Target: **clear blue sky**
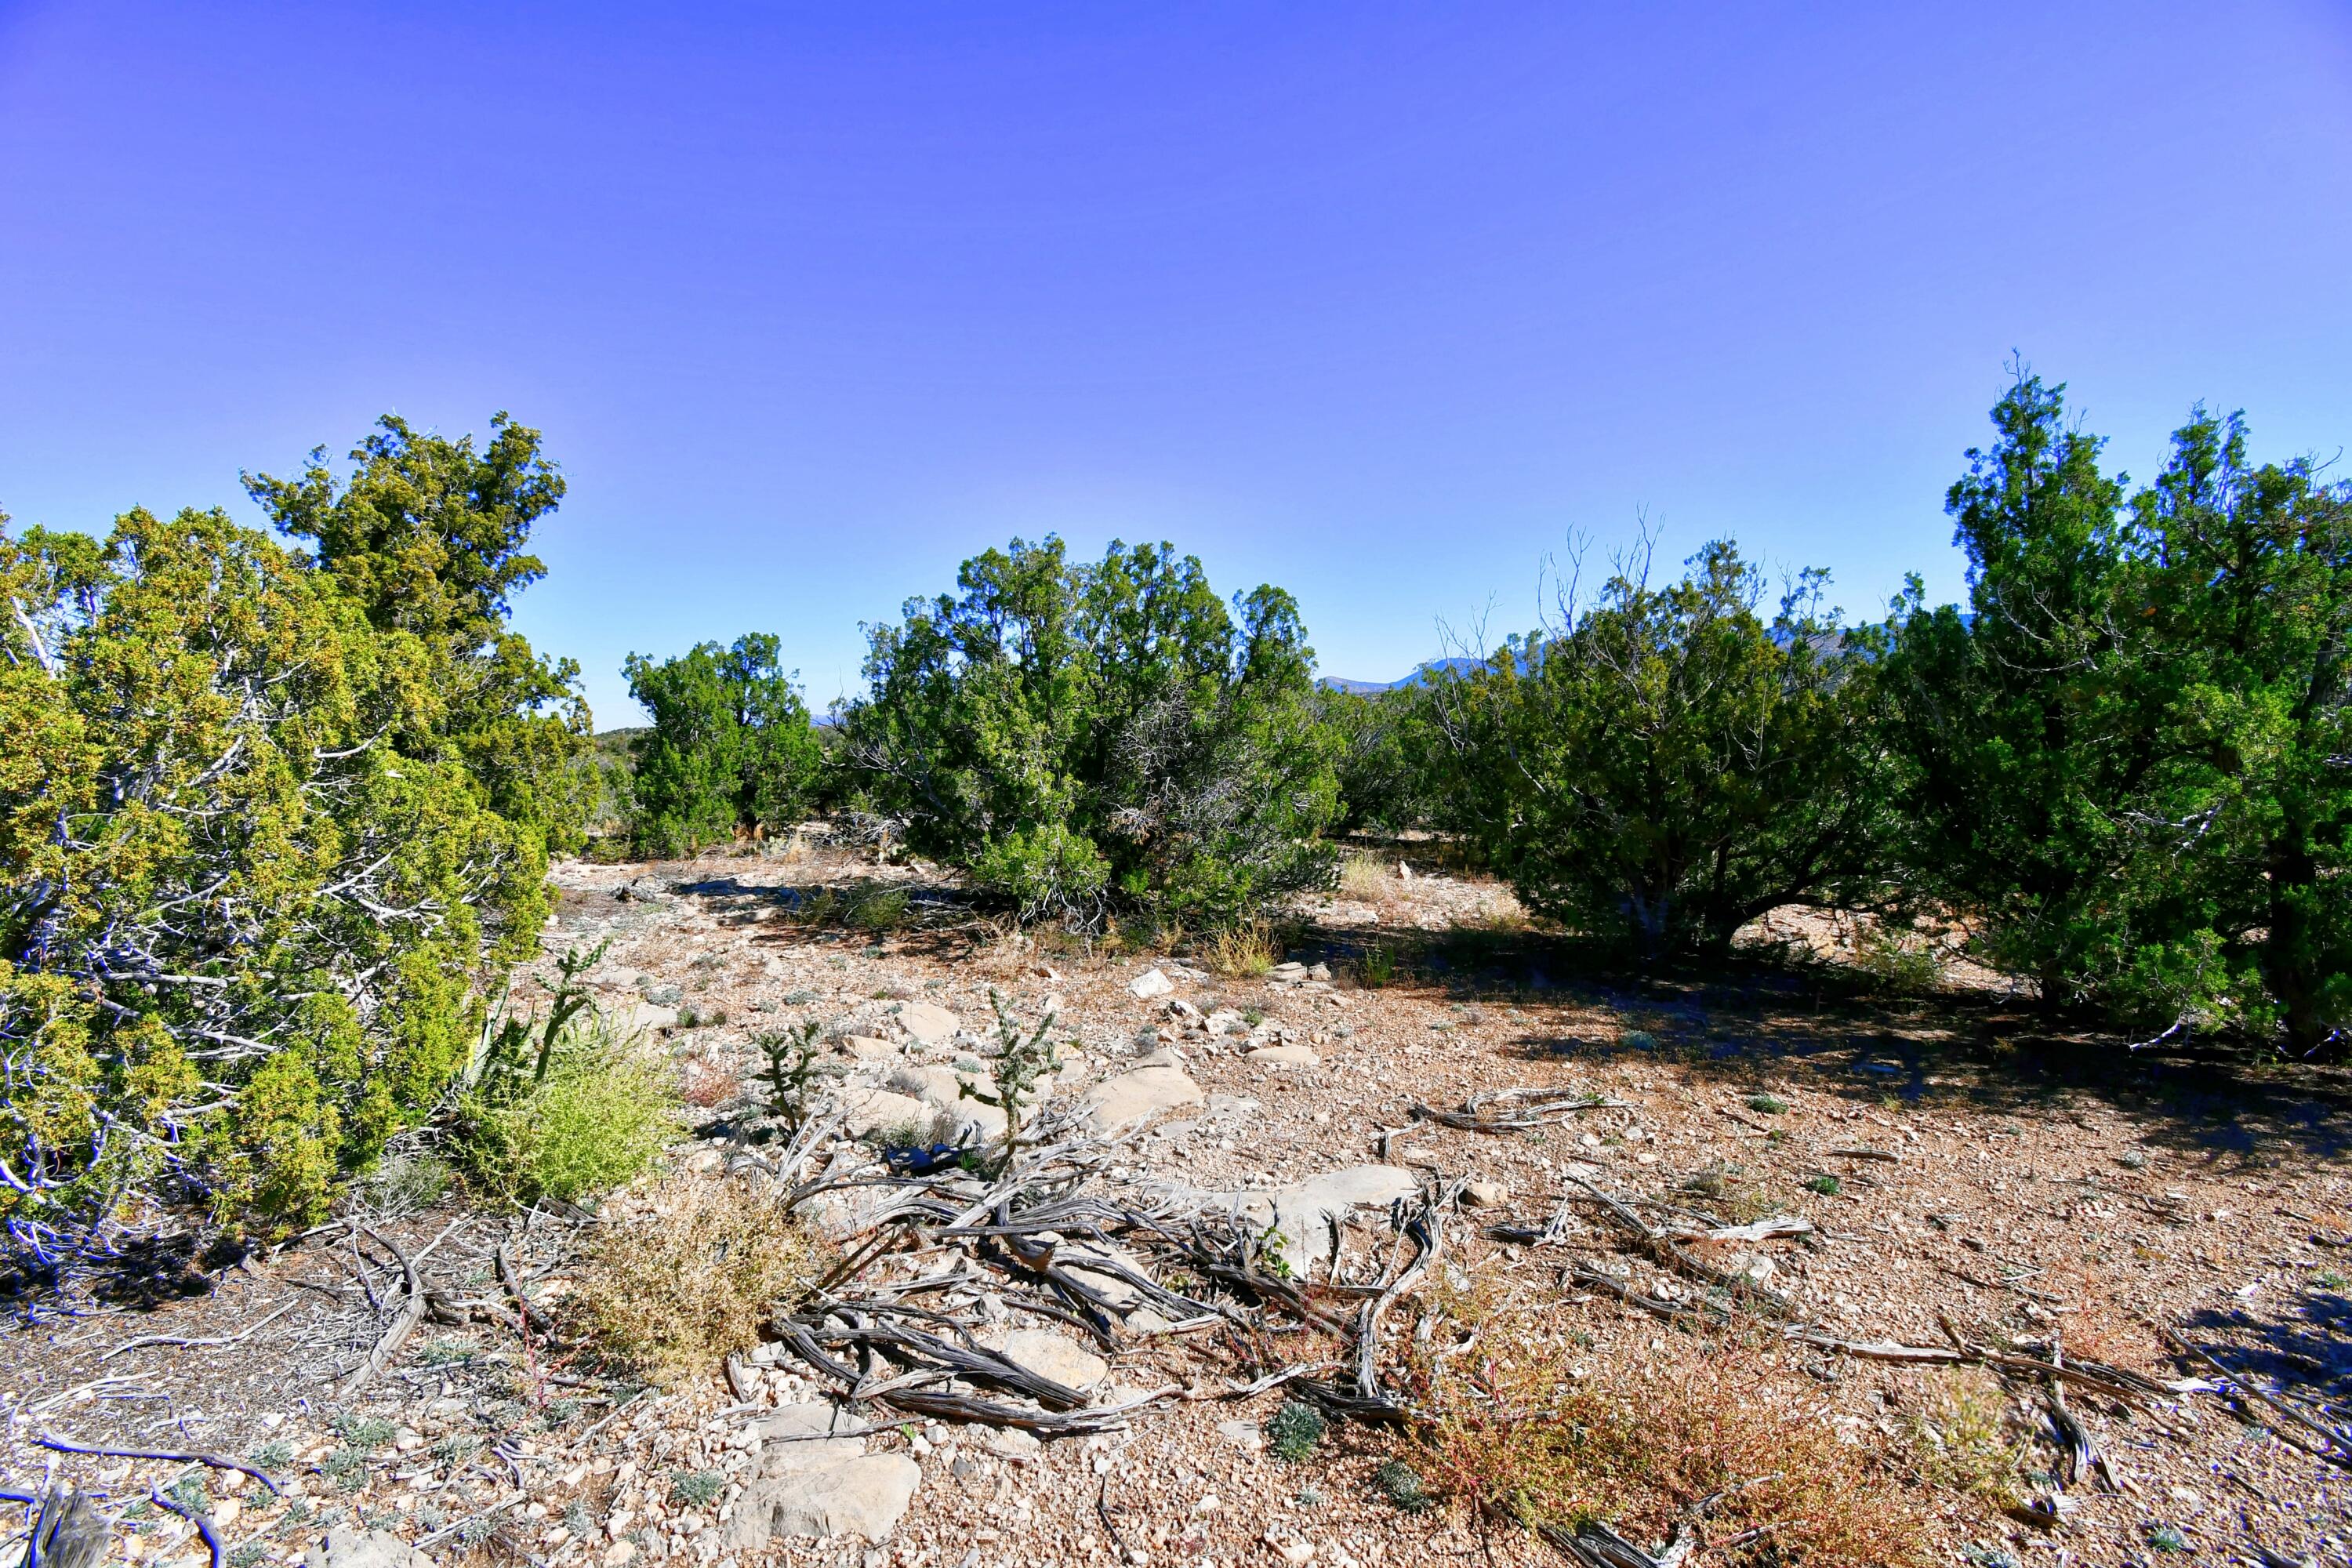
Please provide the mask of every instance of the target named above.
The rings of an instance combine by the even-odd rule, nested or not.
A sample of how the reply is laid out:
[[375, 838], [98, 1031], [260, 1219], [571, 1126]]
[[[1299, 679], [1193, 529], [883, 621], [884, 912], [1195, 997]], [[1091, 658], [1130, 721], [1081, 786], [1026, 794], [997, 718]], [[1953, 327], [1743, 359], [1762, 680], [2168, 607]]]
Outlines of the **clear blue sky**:
[[1618, 541], [1645, 507], [1676, 556], [1725, 531], [1771, 563], [1832, 566], [1846, 607], [1874, 612], [1911, 568], [1945, 597], [1961, 587], [1940, 502], [2016, 349], [2073, 392], [2121, 464], [2145, 476], [2192, 399], [2247, 408], [2263, 452], [2333, 451], [2352, 437], [2352, 10], [2342, 5], [1023, 6], [0, 5], [0, 505], [20, 521], [98, 528], [124, 507], [243, 502], [237, 469], [290, 470], [313, 444], [341, 451], [384, 409], [456, 433], [505, 407], [544, 430], [573, 488], [540, 542], [552, 571], [519, 614], [535, 641], [582, 660], [602, 722], [628, 719], [620, 659], [755, 629], [778, 632], [820, 704], [856, 683], [860, 622], [948, 584], [961, 557], [1013, 534], [1173, 539], [1227, 592], [1272, 579], [1297, 593], [1327, 672], [1387, 679], [1438, 649], [1437, 620], [1527, 623], [1539, 560], [1573, 528]]

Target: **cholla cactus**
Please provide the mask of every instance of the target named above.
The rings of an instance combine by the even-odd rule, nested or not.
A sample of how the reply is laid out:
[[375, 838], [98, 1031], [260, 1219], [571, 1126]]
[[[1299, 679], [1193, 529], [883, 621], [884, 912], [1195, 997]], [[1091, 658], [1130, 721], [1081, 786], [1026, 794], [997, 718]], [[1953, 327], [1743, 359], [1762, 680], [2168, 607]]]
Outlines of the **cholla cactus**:
[[1059, 1017], [1054, 1011], [1045, 1012], [1033, 1031], [1026, 1031], [1008, 1007], [1002, 994], [992, 990], [991, 1000], [995, 1015], [999, 1047], [988, 1065], [991, 1087], [983, 1088], [967, 1080], [960, 1082], [960, 1095], [1003, 1110], [1006, 1121], [1002, 1164], [1009, 1166], [1018, 1148], [1024, 1110], [1034, 1099], [1037, 1083], [1057, 1071], [1061, 1063], [1055, 1046], [1048, 1037]]

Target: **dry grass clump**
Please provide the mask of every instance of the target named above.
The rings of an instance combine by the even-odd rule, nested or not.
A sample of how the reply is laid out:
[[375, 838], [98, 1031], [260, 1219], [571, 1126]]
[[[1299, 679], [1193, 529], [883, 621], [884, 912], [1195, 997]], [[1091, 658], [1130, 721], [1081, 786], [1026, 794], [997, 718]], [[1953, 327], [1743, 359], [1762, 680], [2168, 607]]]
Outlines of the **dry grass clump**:
[[586, 1270], [573, 1290], [573, 1300], [588, 1330], [604, 1351], [667, 1386], [709, 1373], [730, 1353], [751, 1348], [773, 1307], [803, 1294], [823, 1269], [822, 1249], [774, 1196], [735, 1179], [687, 1174], [666, 1181], [648, 1192], [642, 1208], [599, 1229]]
[[1341, 860], [1339, 869], [1338, 891], [1343, 897], [1355, 901], [1381, 905], [1402, 893], [1402, 884], [1385, 860], [1376, 856], [1360, 853], [1350, 855]]
[[1551, 1534], [1596, 1520], [1635, 1540], [1664, 1544], [1702, 1500], [1726, 1493], [1700, 1522], [1706, 1541], [1720, 1546], [1747, 1535], [1759, 1559], [1815, 1568], [1927, 1563], [1927, 1515], [1869, 1449], [1840, 1441], [1806, 1391], [1753, 1352], [1727, 1342], [1711, 1345], [1711, 1363], [1634, 1379], [1575, 1376], [1570, 1347], [1540, 1326], [1550, 1314], [1484, 1312], [1474, 1355], [1421, 1368], [1424, 1401], [1439, 1418], [1415, 1437], [1412, 1458], [1435, 1491], [1486, 1514]]
[[1227, 977], [1252, 978], [1265, 976], [1280, 960], [1280, 945], [1273, 928], [1262, 921], [1250, 921], [1219, 930], [1202, 940], [1198, 951], [1201, 961], [1214, 973]]

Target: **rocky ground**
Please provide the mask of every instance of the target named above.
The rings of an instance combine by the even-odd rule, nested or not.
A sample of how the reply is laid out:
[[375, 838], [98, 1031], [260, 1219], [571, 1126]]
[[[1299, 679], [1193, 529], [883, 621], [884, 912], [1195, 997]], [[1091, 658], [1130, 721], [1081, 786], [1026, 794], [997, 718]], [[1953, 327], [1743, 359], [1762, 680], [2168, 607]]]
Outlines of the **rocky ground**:
[[[2344, 1560], [2352, 1536], [2352, 1448], [2324, 1435], [2352, 1384], [2345, 1079], [2047, 1037], [1997, 984], [1874, 1001], [1821, 968], [1765, 964], [1646, 984], [1591, 979], [1567, 952], [1528, 934], [1502, 890], [1423, 865], [1364, 867], [1286, 934], [1283, 968], [1232, 978], [1193, 961], [1023, 942], [991, 929], [926, 870], [793, 850], [661, 867], [567, 865], [550, 954], [609, 943], [589, 979], [604, 1006], [673, 1058], [699, 1132], [674, 1159], [714, 1170], [743, 1157], [729, 1116], [765, 1030], [817, 1019], [838, 1063], [837, 1100], [853, 1131], [989, 1120], [961, 1088], [988, 1047], [998, 1003], [1074, 1040], [1045, 1100], [1106, 1145], [1087, 1189], [1129, 1208], [1244, 1215], [1308, 1279], [1377, 1268], [1397, 1249], [1391, 1201], [1443, 1192], [1453, 1217], [1431, 1288], [1496, 1295], [1596, 1384], [1640, 1391], [1698, 1378], [1739, 1402], [1754, 1377], [1801, 1390], [1807, 1415], [1906, 1478], [1938, 1561], [1990, 1563]], [[8, 1489], [60, 1473], [131, 1510], [131, 1557], [203, 1562], [202, 1518], [236, 1568], [313, 1553], [334, 1568], [373, 1568], [417, 1548], [438, 1562], [935, 1564], [1562, 1562], [1557, 1548], [1454, 1504], [1410, 1511], [1373, 1477], [1397, 1441], [1380, 1428], [1342, 1423], [1304, 1460], [1270, 1453], [1264, 1430], [1285, 1392], [1229, 1398], [1236, 1369], [1213, 1336], [1129, 1299], [1115, 1350], [1031, 1316], [992, 1321], [992, 1348], [1126, 1416], [1055, 1441], [961, 1422], [879, 1420], [775, 1344], [707, 1379], [655, 1390], [604, 1373], [551, 1331], [586, 1215], [488, 1212], [402, 1184], [397, 1169], [370, 1184], [347, 1219], [213, 1275], [208, 1292], [146, 1311], [104, 1307], [22, 1323], [3, 1344]], [[2108, 1463], [2068, 1487], [2056, 1529], [2024, 1522], [1937, 1476], [1920, 1445], [1954, 1388], [1948, 1366], [1879, 1355], [1951, 1345], [1952, 1336], [2152, 1378], [2161, 1392], [2132, 1402], [2079, 1388], [2069, 1408]], [[1664, 1213], [1705, 1207], [1720, 1220], [1710, 1265], [1780, 1301], [1803, 1332], [1718, 1331], [1688, 1279], [1633, 1256], [1594, 1190]], [[1511, 1089], [1579, 1091], [1595, 1105], [1498, 1131], [1416, 1115]], [[382, 1371], [343, 1394], [400, 1311], [406, 1268], [444, 1282], [435, 1310]], [[824, 888], [908, 894], [857, 930], [808, 919]], [[1988, 1386], [2025, 1432], [2048, 1427], [2045, 1393], [2034, 1376]], [[2022, 1456], [2027, 1473], [2064, 1470], [2053, 1438]], [[192, 1457], [244, 1458], [283, 1489]], [[872, 1216], [845, 1198], [826, 1212], [845, 1231]], [[512, 1005], [530, 1008], [552, 964], [519, 984]]]

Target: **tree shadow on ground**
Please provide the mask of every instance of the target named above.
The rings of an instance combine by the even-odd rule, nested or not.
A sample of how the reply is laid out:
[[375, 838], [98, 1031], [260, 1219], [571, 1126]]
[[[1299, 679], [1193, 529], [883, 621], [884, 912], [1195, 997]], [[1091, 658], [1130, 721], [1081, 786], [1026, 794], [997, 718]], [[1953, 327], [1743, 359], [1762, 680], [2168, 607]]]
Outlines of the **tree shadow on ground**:
[[2137, 1049], [2127, 1036], [2045, 1016], [2020, 998], [1983, 993], [1885, 994], [1835, 966], [1741, 952], [1715, 963], [1642, 966], [1594, 945], [1535, 931], [1481, 928], [1402, 933], [1376, 928], [1318, 928], [1307, 935], [1307, 952], [1347, 974], [1380, 973], [1384, 952], [1395, 988], [1438, 1002], [1508, 1007], [1528, 1026], [1512, 1044], [1526, 1059], [1606, 1061], [1646, 1057], [1746, 1090], [1774, 1076], [1804, 1071], [1812, 1089], [1856, 1100], [1926, 1108], [1940, 1102], [2032, 1119], [2060, 1119], [2089, 1100], [2134, 1116], [2146, 1140], [2236, 1172], [2283, 1158], [2337, 1160], [2352, 1151], [2352, 1068], [2284, 1061], [2251, 1043], [2228, 1039], [2176, 1040]]

